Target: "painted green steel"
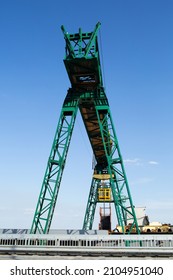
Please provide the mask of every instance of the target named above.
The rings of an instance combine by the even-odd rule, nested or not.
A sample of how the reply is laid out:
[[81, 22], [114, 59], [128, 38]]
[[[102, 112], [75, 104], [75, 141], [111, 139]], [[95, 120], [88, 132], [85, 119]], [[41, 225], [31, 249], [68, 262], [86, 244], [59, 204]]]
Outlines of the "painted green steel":
[[30, 233], [48, 233], [50, 228], [51, 223], [57, 198], [61, 180], [66, 160], [68, 150], [75, 121], [76, 116], [78, 108], [78, 100], [69, 100], [69, 95], [67, 94], [61, 113], [53, 144], [50, 155], [49, 157], [45, 174], [35, 213]]
[[99, 53], [98, 44], [97, 34], [100, 27], [100, 23], [98, 22], [93, 32], [87, 33], [82, 33], [81, 27], [79, 30], [79, 33], [71, 34], [65, 31], [64, 25], [61, 28], [63, 32], [66, 43], [66, 50], [64, 62], [73, 90], [74, 89], [77, 91], [84, 92], [89, 90], [92, 91], [99, 86], [103, 86], [103, 83], [101, 70]]
[[[62, 108], [57, 129], [44, 178], [33, 221], [31, 229], [31, 233], [48, 233], [50, 228], [56, 203], [65, 164], [75, 121], [78, 109], [79, 109], [88, 135], [95, 158], [96, 163], [90, 189], [83, 225], [83, 229], [92, 229], [97, 203], [99, 203], [98, 196], [98, 190], [105, 182], [111, 190], [112, 202], [114, 205], [118, 223], [122, 228], [124, 233], [129, 220], [132, 225], [129, 231], [130, 234], [134, 226], [139, 234], [139, 230], [134, 207], [129, 187], [117, 138], [115, 131], [109, 105], [103, 85], [97, 35], [101, 24], [98, 22], [93, 32], [87, 33], [83, 33], [80, 28], [78, 33], [72, 34], [67, 33], [63, 25], [61, 28], [66, 42], [66, 50], [64, 62], [71, 84], [71, 88], [69, 89]], [[108, 175], [106, 180], [101, 177], [104, 174]]]
[[[117, 137], [115, 131], [109, 105], [96, 105], [95, 107], [99, 126], [102, 137], [102, 141], [104, 145], [105, 154], [107, 159], [107, 165], [101, 170], [100, 165], [96, 164], [94, 172], [96, 174], [109, 174], [110, 178], [106, 180], [101, 180], [103, 179], [98, 180], [97, 186], [101, 187], [103, 181], [110, 187], [112, 192], [113, 200], [117, 217], [118, 223], [122, 228], [125, 233], [125, 227], [128, 223], [128, 221], [133, 221], [129, 232], [130, 234], [134, 226], [139, 234], [139, 230], [134, 207], [124, 167], [123, 160], [121, 155]], [[95, 199], [93, 201], [93, 193], [91, 189], [89, 196], [83, 227], [85, 229], [91, 229], [92, 227], [93, 219], [92, 215], [93, 211], [96, 207], [94, 204], [98, 203], [99, 201]], [[94, 188], [92, 182], [90, 189]], [[96, 190], [93, 192], [96, 193]]]
[[87, 230], [92, 229], [93, 224], [94, 220], [95, 213], [96, 207], [98, 200], [98, 189], [100, 185], [100, 180], [99, 180], [92, 178], [91, 186], [89, 196], [87, 205], [86, 210], [86, 211], [83, 224], [83, 229]]

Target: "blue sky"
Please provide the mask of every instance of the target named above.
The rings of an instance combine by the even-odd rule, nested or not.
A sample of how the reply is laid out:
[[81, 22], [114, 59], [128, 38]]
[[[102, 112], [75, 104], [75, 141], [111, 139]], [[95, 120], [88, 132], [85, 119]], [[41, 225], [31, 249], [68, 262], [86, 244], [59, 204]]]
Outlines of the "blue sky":
[[[0, 228], [30, 228], [45, 170], [62, 104], [70, 84], [63, 62], [65, 51], [65, 44], [60, 26], [63, 24], [69, 33], [77, 32], [80, 26], [84, 32], [92, 31], [98, 21], [102, 22], [99, 39], [102, 54], [105, 86], [117, 134], [134, 203], [137, 206], [146, 206], [146, 210], [151, 222], [156, 221], [173, 223], [173, 151], [172, 147], [173, 139], [173, 131], [172, 127], [173, 111], [173, 2], [168, 0], [129, 0], [119, 1], [115, 0], [101, 1], [87, 1], [84, 6], [82, 1], [34, 0], [0, 0], [0, 9], [0, 128], [1, 132], [0, 147]], [[87, 136], [79, 115], [76, 122], [54, 216], [52, 228], [81, 228], [83, 221], [92, 175], [92, 153]], [[98, 228], [98, 214], [93, 227]], [[117, 223], [114, 219], [113, 226]]]

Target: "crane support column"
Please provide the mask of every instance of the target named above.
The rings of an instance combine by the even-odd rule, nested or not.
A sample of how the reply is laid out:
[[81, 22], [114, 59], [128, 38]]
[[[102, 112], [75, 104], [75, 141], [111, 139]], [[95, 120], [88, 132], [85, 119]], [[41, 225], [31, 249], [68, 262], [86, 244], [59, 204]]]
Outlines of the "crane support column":
[[49, 231], [52, 219], [61, 181], [62, 176], [65, 165], [68, 150], [76, 117], [78, 108], [78, 99], [72, 100], [69, 97], [68, 93], [61, 111], [60, 117], [56, 132], [51, 151], [48, 161], [47, 166], [40, 193], [30, 233], [48, 233]]

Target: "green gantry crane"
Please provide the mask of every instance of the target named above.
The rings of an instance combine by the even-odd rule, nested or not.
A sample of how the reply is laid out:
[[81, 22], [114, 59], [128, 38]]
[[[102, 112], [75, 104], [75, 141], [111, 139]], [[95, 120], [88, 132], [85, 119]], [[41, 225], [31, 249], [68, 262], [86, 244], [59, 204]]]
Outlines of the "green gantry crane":
[[139, 234], [139, 229], [130, 191], [115, 130], [108, 101], [103, 84], [98, 44], [98, 31], [100, 27], [100, 23], [98, 21], [93, 32], [82, 33], [81, 27], [78, 33], [70, 34], [65, 30], [64, 26], [61, 26], [66, 44], [64, 63], [71, 83], [71, 87], [67, 92], [62, 108], [50, 155], [48, 161], [46, 170], [36, 208], [30, 233], [48, 233], [51, 225], [58, 194], [69, 147], [78, 109], [79, 109], [89, 138], [95, 159], [95, 165], [85, 215], [83, 225], [83, 229], [92, 229], [96, 206], [98, 202], [108, 202], [114, 204], [118, 223], [122, 228], [124, 234], [126, 231], [125, 226], [130, 223], [130, 228], [127, 233], [131, 233], [134, 227]]

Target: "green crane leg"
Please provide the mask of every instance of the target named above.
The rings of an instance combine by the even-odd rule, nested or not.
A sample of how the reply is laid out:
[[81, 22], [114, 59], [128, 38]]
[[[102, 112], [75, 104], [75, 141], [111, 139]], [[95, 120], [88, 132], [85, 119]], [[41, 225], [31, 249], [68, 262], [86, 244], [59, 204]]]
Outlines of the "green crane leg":
[[[110, 175], [109, 182], [110, 187], [112, 192], [113, 201], [117, 217], [118, 223], [122, 228], [122, 230], [125, 234], [125, 227], [128, 223], [128, 220], [133, 221], [130, 229], [127, 233], [131, 233], [134, 226], [136, 230], [139, 234], [139, 230], [135, 212], [126, 175], [121, 154], [120, 151], [111, 115], [109, 105], [96, 106], [96, 111], [99, 128], [101, 133], [102, 141], [107, 160], [107, 166], [103, 169], [99, 167], [95, 167], [98, 172], [102, 174], [106, 171]], [[97, 196], [96, 190], [94, 185], [92, 183], [90, 193], [85, 215], [84, 224], [85, 229], [92, 229], [93, 218], [91, 214], [94, 207], [94, 210], [98, 201]], [[92, 195], [90, 195], [94, 193], [94, 201]]]
[[89, 230], [92, 229], [93, 222], [94, 218], [95, 212], [97, 201], [97, 192], [99, 184], [99, 180], [97, 180], [93, 178], [92, 181], [91, 185], [90, 192], [87, 205], [87, 210], [85, 214], [83, 225], [83, 229], [85, 230]]
[[78, 100], [74, 100], [70, 102], [67, 94], [61, 113], [58, 125], [52, 147], [51, 152], [49, 157], [45, 174], [35, 213], [30, 233], [48, 233], [49, 231], [53, 215], [57, 198], [61, 180], [66, 160], [68, 150], [74, 125], [77, 113], [78, 107]]

